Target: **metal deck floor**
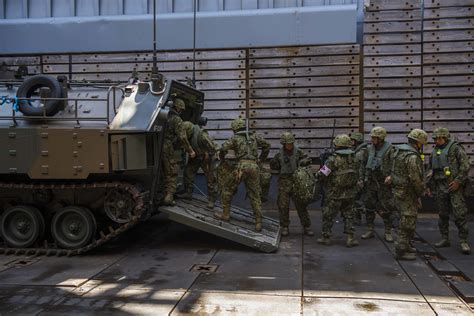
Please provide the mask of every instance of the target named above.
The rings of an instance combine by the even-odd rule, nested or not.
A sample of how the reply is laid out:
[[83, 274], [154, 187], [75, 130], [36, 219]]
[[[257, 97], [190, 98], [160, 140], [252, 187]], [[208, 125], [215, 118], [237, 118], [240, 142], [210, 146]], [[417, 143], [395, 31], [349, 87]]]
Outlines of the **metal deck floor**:
[[[161, 215], [137, 227], [112, 243], [81, 257], [45, 257], [33, 260], [26, 258], [0, 257], [0, 314], [81, 315], [103, 314], [124, 315], [313, 315], [473, 315], [472, 310], [431, 266], [441, 263], [450, 264], [460, 271], [446, 277], [453, 283], [466, 282], [474, 276], [474, 255], [459, 255], [457, 240], [453, 234], [451, 249], [445, 249], [430, 255], [419, 255], [415, 262], [403, 262], [392, 259], [393, 246], [380, 240], [383, 224], [377, 220], [378, 237], [367, 241], [361, 240], [359, 248], [345, 248], [341, 221], [335, 224], [334, 245], [330, 247], [318, 245], [315, 237], [303, 237], [296, 214], [292, 211], [290, 236], [281, 240], [279, 252], [267, 254], [170, 221]], [[429, 254], [430, 247], [438, 238], [436, 217], [420, 219], [417, 232], [420, 238], [414, 245]], [[320, 212], [314, 210], [311, 214], [317, 236], [320, 231]], [[266, 212], [270, 216], [276, 217], [276, 212]], [[474, 222], [470, 222], [470, 228], [474, 232]], [[358, 235], [364, 228], [357, 227]], [[470, 237], [474, 246], [474, 233]]]

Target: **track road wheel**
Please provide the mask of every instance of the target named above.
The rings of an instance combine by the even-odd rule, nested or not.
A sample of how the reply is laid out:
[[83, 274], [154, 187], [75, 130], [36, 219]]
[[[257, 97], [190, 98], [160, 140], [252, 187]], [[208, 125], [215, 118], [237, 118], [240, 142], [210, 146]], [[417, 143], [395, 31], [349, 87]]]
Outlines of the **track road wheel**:
[[0, 233], [3, 239], [7, 244], [9, 246], [15, 248], [26, 248], [32, 245], [41, 237], [43, 237], [45, 229], [45, 222], [43, 216], [37, 208], [23, 205], [19, 205], [8, 208], [2, 215], [0, 221]]
[[77, 249], [83, 247], [88, 244], [96, 232], [96, 223], [92, 213], [87, 208], [76, 206], [68, 206], [57, 212], [52, 219], [51, 228], [52, 235], [58, 246], [67, 249]]

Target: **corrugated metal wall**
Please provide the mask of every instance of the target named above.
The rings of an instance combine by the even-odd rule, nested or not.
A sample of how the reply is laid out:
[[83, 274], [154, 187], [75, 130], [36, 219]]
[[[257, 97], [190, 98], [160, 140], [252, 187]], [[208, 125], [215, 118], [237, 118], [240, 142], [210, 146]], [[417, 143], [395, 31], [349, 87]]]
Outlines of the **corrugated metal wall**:
[[[152, 13], [153, 7], [153, 0], [0, 0], [0, 18], [5, 19], [30, 18], [61, 17], [89, 16], [132, 15], [139, 15]], [[198, 0], [198, 10], [202, 12], [232, 10], [252, 10], [257, 9], [280, 8], [303, 7], [329, 5], [352, 4], [357, 4], [358, 0]], [[193, 6], [194, 0], [157, 0], [157, 13], [176, 13], [189, 12], [193, 11]]]

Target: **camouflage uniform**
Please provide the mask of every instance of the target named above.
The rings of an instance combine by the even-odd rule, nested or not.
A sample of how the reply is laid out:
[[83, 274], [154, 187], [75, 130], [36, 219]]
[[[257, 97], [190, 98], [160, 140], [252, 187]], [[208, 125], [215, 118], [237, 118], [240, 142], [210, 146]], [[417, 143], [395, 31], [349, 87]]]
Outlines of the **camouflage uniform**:
[[187, 139], [185, 130], [181, 127], [183, 122], [177, 111], [183, 111], [185, 107], [184, 103], [181, 99], [176, 99], [172, 110], [170, 110], [164, 137], [163, 150], [163, 155], [162, 159], [163, 163], [164, 179], [164, 187], [165, 191], [164, 204], [174, 204], [174, 197], [177, 187], [177, 180], [179, 167], [178, 164], [178, 158], [174, 150], [184, 147], [187, 152], [191, 151], [191, 146]]
[[[232, 122], [232, 128], [234, 131], [234, 136], [223, 143], [220, 152], [220, 156], [221, 160], [225, 159], [225, 156], [229, 150], [233, 150], [238, 161], [237, 166], [237, 178], [235, 179], [237, 184], [244, 181], [247, 192], [255, 216], [257, 232], [261, 230], [261, 201], [260, 174], [257, 160], [264, 161], [269, 154], [270, 144], [259, 136], [245, 130], [245, 121], [241, 119], [237, 119]], [[216, 214], [216, 217], [224, 220], [228, 219], [230, 212], [230, 206], [232, 197], [226, 197], [226, 199], [222, 200], [223, 214]], [[258, 157], [258, 148], [261, 146], [262, 150], [260, 157]]]
[[423, 162], [416, 144], [419, 143], [419, 148], [426, 143], [427, 135], [423, 130], [415, 129], [410, 132], [408, 136], [412, 143], [396, 146], [393, 156], [392, 169], [390, 177], [391, 181], [395, 204], [401, 216], [398, 234], [398, 238], [395, 244], [396, 255], [398, 259], [412, 260], [417, 259], [411, 249], [410, 243], [413, 238], [415, 233], [418, 209], [421, 208], [421, 204], [420, 199], [423, 195], [425, 191], [423, 166]]
[[[367, 147], [369, 144], [364, 142], [364, 137], [362, 133], [357, 132], [350, 135], [351, 139], [355, 142], [355, 146], [353, 146], [355, 154], [355, 158], [359, 166], [363, 164], [363, 157], [367, 155]], [[362, 220], [362, 215], [365, 214], [365, 206], [364, 201], [366, 196], [365, 191], [363, 187], [359, 187], [359, 189], [355, 200], [354, 207], [354, 222], [356, 225], [360, 225]], [[359, 175], [359, 180], [364, 179], [365, 177], [365, 168], [359, 168], [359, 172], [363, 172], [364, 173]]]
[[184, 185], [186, 193], [183, 197], [188, 198], [192, 197], [194, 179], [196, 174], [201, 167], [207, 179], [208, 205], [209, 208], [213, 208], [215, 201], [217, 192], [214, 162], [214, 156], [217, 150], [217, 146], [207, 133], [197, 125], [195, 125], [190, 122], [183, 122], [183, 128], [186, 132], [187, 137], [190, 143], [192, 148], [197, 155], [193, 158], [190, 157], [184, 171]]
[[[435, 245], [441, 247], [449, 246], [449, 214], [452, 213], [454, 217], [454, 221], [458, 229], [459, 237], [463, 253], [470, 253], [468, 242], [468, 226], [466, 221], [467, 209], [463, 193], [463, 186], [467, 184], [469, 168], [469, 160], [463, 147], [455, 141], [450, 139], [449, 131], [444, 128], [437, 128], [433, 134], [433, 138], [441, 137], [445, 138], [446, 143], [442, 146], [436, 146], [433, 150], [431, 157], [432, 178], [430, 184], [435, 195], [435, 199], [439, 214], [439, 228], [443, 240]], [[460, 188], [453, 192], [449, 192], [449, 182], [455, 181], [460, 184]]]
[[231, 201], [237, 190], [239, 184], [236, 180], [238, 176], [237, 164], [236, 161], [226, 158], [225, 160], [221, 160], [217, 168], [217, 177], [218, 191], [220, 195], [221, 201]]
[[334, 142], [336, 149], [334, 153], [326, 160], [325, 164], [317, 174], [324, 187], [326, 196], [326, 200], [323, 207], [322, 237], [318, 239], [318, 243], [329, 245], [334, 221], [339, 211], [343, 214], [344, 224], [344, 233], [347, 234], [347, 241], [346, 245], [349, 247], [357, 246], [358, 242], [354, 239], [353, 216], [353, 207], [355, 198], [357, 193], [358, 169], [358, 165], [354, 153], [350, 148], [351, 142], [348, 135], [342, 134], [335, 137]]
[[268, 201], [268, 197], [271, 181], [272, 175], [260, 162], [259, 164], [260, 183], [261, 187], [261, 199], [262, 203]]
[[392, 164], [391, 159], [394, 149], [390, 142], [384, 141], [386, 134], [385, 128], [380, 127], [374, 127], [371, 132], [371, 137], [379, 138], [382, 142], [381, 147], [377, 149], [373, 144], [369, 144], [366, 151], [361, 154], [361, 163], [359, 172], [359, 176], [363, 176], [364, 187], [367, 188], [364, 204], [366, 209], [366, 218], [368, 230], [362, 237], [363, 239], [374, 238], [374, 232], [375, 213], [377, 209], [384, 222], [385, 228], [385, 240], [389, 242], [394, 242], [391, 234], [393, 222], [393, 218], [396, 216], [397, 210], [393, 202], [393, 198], [390, 186], [385, 184], [385, 179], [390, 173]]
[[[282, 227], [282, 235], [284, 236], [288, 235], [288, 227], [290, 223], [289, 216], [289, 209], [290, 199], [292, 199], [295, 205], [301, 224], [304, 228], [304, 233], [311, 236], [315, 234], [310, 229], [311, 223], [307, 208], [307, 204], [301, 202], [297, 197], [293, 191], [293, 176], [298, 167], [301, 166], [308, 165], [310, 162], [307, 155], [301, 150], [295, 146], [290, 153], [283, 146], [270, 162], [271, 169], [279, 171], [278, 188], [278, 195], [277, 202], [279, 213], [280, 224]], [[280, 143], [283, 145], [288, 144], [293, 144], [295, 140], [292, 134], [287, 132], [282, 135]]]

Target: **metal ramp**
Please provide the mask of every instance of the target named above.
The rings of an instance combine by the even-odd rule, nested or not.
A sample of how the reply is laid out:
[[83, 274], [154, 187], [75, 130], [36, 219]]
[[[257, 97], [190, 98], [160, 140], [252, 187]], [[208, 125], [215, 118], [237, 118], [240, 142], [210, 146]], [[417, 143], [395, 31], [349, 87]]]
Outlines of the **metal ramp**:
[[231, 206], [231, 217], [229, 222], [220, 221], [213, 216], [214, 212], [222, 210], [221, 204], [216, 203], [216, 207], [212, 210], [207, 208], [207, 200], [202, 197], [194, 195], [192, 200], [176, 199], [176, 206], [160, 206], [158, 211], [168, 214], [170, 219], [174, 221], [233, 241], [256, 249], [263, 252], [275, 252], [278, 248], [281, 235], [279, 221], [264, 216], [262, 219], [262, 232], [256, 232], [254, 217], [252, 212], [235, 206]]

